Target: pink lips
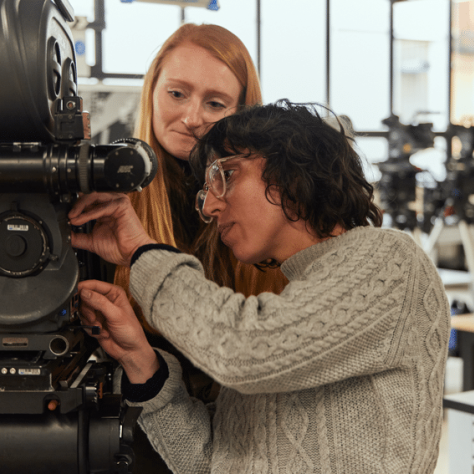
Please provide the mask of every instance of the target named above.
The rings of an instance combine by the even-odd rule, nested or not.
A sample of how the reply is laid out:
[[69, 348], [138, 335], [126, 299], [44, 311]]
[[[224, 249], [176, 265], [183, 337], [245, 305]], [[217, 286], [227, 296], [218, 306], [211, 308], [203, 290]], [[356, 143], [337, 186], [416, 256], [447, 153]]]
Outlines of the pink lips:
[[227, 224], [219, 225], [218, 228], [218, 230], [221, 236], [221, 240], [226, 244], [225, 238], [228, 233], [233, 225], [235, 225], [233, 223], [229, 223]]
[[196, 137], [192, 134], [191, 134], [184, 132], [177, 131], [175, 132], [183, 136], [191, 139], [195, 139]]

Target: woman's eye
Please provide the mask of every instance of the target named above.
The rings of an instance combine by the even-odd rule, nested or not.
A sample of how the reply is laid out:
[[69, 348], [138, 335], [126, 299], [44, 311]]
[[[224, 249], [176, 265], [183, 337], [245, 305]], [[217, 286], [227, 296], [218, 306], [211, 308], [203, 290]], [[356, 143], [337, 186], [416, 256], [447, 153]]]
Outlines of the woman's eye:
[[180, 98], [184, 97], [184, 94], [182, 92], [174, 90], [170, 90], [169, 92], [168, 90], [168, 94], [175, 98]]
[[230, 180], [231, 177], [235, 170], [231, 169], [227, 170], [224, 170], [224, 174], [225, 180], [226, 182]]
[[212, 107], [210, 108], [219, 109], [225, 109], [226, 107], [226, 105], [216, 101], [211, 101], [207, 103]]

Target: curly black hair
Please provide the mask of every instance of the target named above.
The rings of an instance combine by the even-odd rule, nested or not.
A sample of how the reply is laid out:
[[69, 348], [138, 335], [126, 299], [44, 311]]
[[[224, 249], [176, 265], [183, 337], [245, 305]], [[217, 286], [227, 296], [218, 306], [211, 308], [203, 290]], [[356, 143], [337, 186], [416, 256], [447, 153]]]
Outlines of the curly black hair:
[[218, 121], [197, 143], [190, 158], [190, 163], [197, 179], [203, 184], [206, 168], [211, 160], [245, 152], [249, 159], [256, 155], [266, 157], [266, 163], [262, 178], [267, 185], [266, 194], [269, 201], [270, 188], [276, 188], [281, 196], [281, 206], [287, 218], [293, 221], [303, 219], [319, 238], [328, 238], [337, 224], [348, 230], [358, 226], [373, 225], [380, 228], [382, 221], [382, 213], [374, 203], [374, 187], [365, 179], [361, 159], [353, 147], [352, 140], [338, 120], [332, 120], [336, 127], [320, 115], [318, 108], [330, 113], [328, 109], [318, 104], [297, 104], [284, 99], [271, 104], [247, 107]]

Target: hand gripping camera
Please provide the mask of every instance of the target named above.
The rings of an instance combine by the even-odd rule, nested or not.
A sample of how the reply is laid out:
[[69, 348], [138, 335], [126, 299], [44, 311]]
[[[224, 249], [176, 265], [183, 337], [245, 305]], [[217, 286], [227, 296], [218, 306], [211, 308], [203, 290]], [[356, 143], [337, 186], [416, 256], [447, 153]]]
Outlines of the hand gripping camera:
[[106, 358], [97, 360], [97, 342], [84, 333], [77, 316], [77, 284], [80, 279], [96, 277], [87, 266], [88, 257], [74, 251], [70, 244], [70, 226], [67, 215], [78, 192], [105, 191], [127, 192], [140, 189], [150, 183], [157, 171], [157, 160], [150, 147], [140, 140], [128, 139], [108, 145], [90, 145], [89, 116], [82, 109], [82, 100], [77, 94], [77, 79], [74, 44], [68, 23], [74, 19], [74, 13], [67, 0], [0, 0], [0, 346], [0, 470], [2, 474], [17, 473], [51, 474], [122, 473], [132, 472], [133, 454], [131, 447], [134, 426], [140, 410], [125, 406], [120, 395], [113, 394], [112, 385], [113, 362]]

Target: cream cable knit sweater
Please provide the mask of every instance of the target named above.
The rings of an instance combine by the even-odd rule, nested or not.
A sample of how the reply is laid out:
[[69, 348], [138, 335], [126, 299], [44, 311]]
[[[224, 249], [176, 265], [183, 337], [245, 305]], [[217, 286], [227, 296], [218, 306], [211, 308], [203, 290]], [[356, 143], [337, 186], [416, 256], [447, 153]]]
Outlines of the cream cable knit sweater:
[[160, 393], [152, 400], [137, 405], [144, 406], [139, 422], [173, 472], [182, 474], [215, 473], [294, 474], [298, 473], [379, 474], [432, 474], [436, 463], [441, 426], [443, 385], [449, 333], [449, 307], [442, 283], [432, 262], [406, 233], [364, 226], [304, 250], [285, 261], [281, 268], [291, 282], [279, 296], [266, 293], [248, 298], [206, 280], [199, 263], [193, 256], [152, 249], [140, 256], [131, 271], [131, 289], [149, 322], [156, 327], [194, 363], [223, 385], [215, 406], [207, 406], [188, 396], [181, 381], [179, 364], [173, 356], [162, 352], [171, 373]]

